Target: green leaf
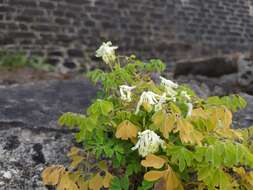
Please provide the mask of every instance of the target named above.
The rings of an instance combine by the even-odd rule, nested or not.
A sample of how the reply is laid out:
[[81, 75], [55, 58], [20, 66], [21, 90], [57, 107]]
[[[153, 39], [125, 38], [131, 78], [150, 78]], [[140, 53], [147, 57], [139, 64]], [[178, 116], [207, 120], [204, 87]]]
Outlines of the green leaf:
[[209, 97], [207, 100], [207, 104], [212, 105], [218, 105], [218, 106], [222, 105], [226, 106], [226, 107], [234, 112], [239, 111], [237, 110], [242, 109], [246, 107], [247, 103], [245, 99], [238, 95], [229, 95], [231, 96], [218, 97], [219, 96]]
[[87, 111], [89, 115], [90, 114], [101, 114], [105, 116], [109, 116], [108, 115], [113, 109], [113, 104], [111, 102], [99, 99], [89, 107]]
[[166, 67], [165, 65], [161, 60], [157, 59], [151, 59], [145, 66], [145, 70], [151, 72], [160, 72], [164, 71]]
[[236, 151], [236, 146], [232, 143], [226, 143], [225, 148], [224, 162], [225, 166], [232, 167], [240, 161], [238, 160], [237, 159], [236, 153], [237, 149]]
[[216, 149], [217, 146], [210, 145], [210, 147], [209, 145], [205, 153], [205, 158], [206, 162], [211, 164], [213, 167], [217, 167], [221, 165], [222, 161], [222, 153], [224, 152], [219, 152], [221, 151]]
[[127, 174], [126, 174], [121, 181], [121, 186], [123, 190], [128, 190], [129, 188], [129, 179]]
[[193, 153], [185, 148], [186, 147], [178, 146], [173, 146], [172, 148], [168, 148], [167, 153], [168, 156], [171, 156], [171, 162], [174, 164], [178, 165], [180, 171], [183, 172], [185, 170], [186, 166], [190, 167], [192, 163], [194, 156], [193, 158]]
[[204, 158], [206, 150], [206, 147], [198, 147], [200, 146], [196, 147], [196, 150], [194, 154], [194, 159], [198, 161], [198, 162], [202, 162]]
[[113, 156], [114, 152], [114, 150], [110, 147], [112, 146], [107, 146], [105, 145], [103, 150], [104, 150], [105, 153], [107, 157], [111, 158]]
[[207, 165], [202, 165], [202, 166], [198, 168], [198, 179], [199, 181], [203, 181], [204, 183], [208, 188], [208, 190], [213, 190], [217, 189], [218, 186], [220, 190], [227, 190], [232, 188], [231, 180], [229, 176], [223, 170], [218, 168], [214, 168]]
[[63, 126], [63, 125], [68, 127], [71, 128], [78, 127], [80, 123], [86, 119], [86, 116], [82, 114], [78, 114], [69, 112], [67, 112], [63, 114], [58, 120], [59, 125]]
[[141, 166], [140, 166], [139, 162], [135, 161], [130, 162], [127, 166], [127, 168], [126, 172], [128, 176], [129, 176], [135, 173], [136, 174], [141, 170]]
[[109, 190], [122, 190], [121, 186], [121, 182], [119, 178], [118, 177], [114, 177], [111, 183]]
[[137, 190], [149, 190], [153, 189], [154, 183], [152, 182], [148, 182], [150, 181], [143, 180], [141, 186], [139, 186]]
[[109, 190], [128, 190], [129, 188], [129, 180], [127, 175], [123, 175], [125, 176], [121, 179], [119, 177], [115, 176], [112, 181], [110, 186]]
[[99, 82], [97, 81], [102, 81], [104, 79], [105, 75], [105, 74], [102, 70], [98, 69], [96, 69], [93, 71], [88, 72], [86, 76], [94, 83], [95, 83], [95, 84]]

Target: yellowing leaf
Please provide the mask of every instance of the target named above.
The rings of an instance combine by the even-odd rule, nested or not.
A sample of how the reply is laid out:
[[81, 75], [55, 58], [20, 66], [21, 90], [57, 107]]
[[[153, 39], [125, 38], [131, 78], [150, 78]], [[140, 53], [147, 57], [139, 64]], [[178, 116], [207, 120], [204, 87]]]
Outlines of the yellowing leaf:
[[99, 189], [103, 187], [103, 177], [98, 174], [96, 174], [89, 182], [89, 188], [92, 190], [101, 190]]
[[214, 127], [215, 132], [216, 132], [223, 137], [230, 138], [241, 139], [241, 140], [243, 139], [243, 135], [238, 131], [231, 129], [232, 119], [232, 114], [230, 110], [229, 110], [225, 107], [216, 107], [211, 109], [210, 108], [211, 116], [210, 116], [212, 124]]
[[126, 140], [130, 138], [130, 139], [136, 137], [138, 132], [138, 128], [133, 124], [130, 121], [126, 120], [119, 124], [119, 126], [117, 128], [116, 135], [115, 133], [116, 138], [119, 138], [123, 140]]
[[173, 169], [169, 167], [167, 173], [168, 174], [164, 177], [165, 183], [165, 190], [182, 190], [184, 189], [180, 180], [177, 176], [175, 172], [172, 170]]
[[76, 147], [72, 147], [68, 154], [66, 155], [69, 157], [70, 157], [78, 155], [78, 154], [81, 150], [80, 149]]
[[234, 167], [233, 170], [234, 171], [241, 176], [244, 176], [246, 173], [243, 167], [239, 167], [239, 168]]
[[82, 175], [81, 172], [82, 174], [81, 170], [78, 170], [74, 172], [69, 172], [69, 178], [73, 181], [78, 181], [81, 177], [82, 179]]
[[230, 127], [232, 123], [232, 116], [233, 118], [231, 111], [226, 108], [225, 107], [224, 116], [224, 127], [229, 128], [230, 128]]
[[103, 181], [103, 185], [105, 188], [109, 188], [110, 186], [111, 181], [113, 178], [113, 176], [108, 172], [107, 171]]
[[232, 121], [232, 114], [230, 110], [229, 110], [225, 107], [214, 107], [216, 108], [209, 109], [211, 121], [212, 123], [215, 127], [215, 128], [219, 127], [218, 128], [222, 127], [225, 128], [230, 128]]
[[164, 190], [165, 188], [165, 180], [166, 179], [163, 178], [159, 179], [159, 181], [155, 183], [154, 188], [154, 190]]
[[155, 190], [184, 190], [183, 186], [180, 180], [174, 171], [168, 166], [168, 170], [167, 168], [165, 175], [157, 182], [155, 186]]
[[138, 138], [131, 138], [130, 141], [134, 144], [136, 144], [138, 140], [136, 139]]
[[182, 142], [187, 143], [196, 144], [201, 145], [202, 143], [201, 142], [203, 138], [203, 136], [199, 131], [195, 130], [193, 126], [190, 122], [185, 119], [182, 119], [177, 122], [177, 128], [173, 131], [175, 132], [179, 132], [179, 135]]
[[155, 188], [155, 190], [184, 190], [184, 189], [180, 180], [176, 174], [169, 165], [168, 168], [169, 169], [162, 171], [155, 171], [153, 170], [148, 172], [144, 175], [144, 179], [148, 181], [155, 181], [159, 179], [161, 179], [156, 183]]
[[211, 123], [213, 127], [212, 126], [212, 130], [215, 129], [219, 126], [221, 126], [221, 116], [222, 116], [224, 111], [223, 108], [217, 107], [213, 108], [212, 108], [207, 111], [210, 113], [209, 119], [210, 118]]
[[220, 129], [216, 129], [216, 132], [223, 137], [237, 139], [243, 140], [243, 135], [238, 131], [228, 128], [229, 129], [225, 128], [218, 128]]
[[198, 186], [198, 189], [196, 190], [205, 190], [206, 189], [206, 185], [204, 183], [200, 183]]
[[165, 113], [162, 110], [157, 112], [153, 115], [152, 120], [155, 125], [162, 133], [165, 138], [167, 138], [169, 137], [169, 133], [173, 130], [176, 120], [176, 116], [171, 114], [172, 115], [169, 115]]
[[201, 108], [197, 108], [192, 110], [192, 115], [190, 116], [195, 117], [200, 117], [205, 119], [209, 116], [208, 112], [205, 111]]
[[76, 155], [77, 156], [73, 156], [72, 159], [73, 159], [70, 165], [71, 168], [76, 168], [80, 163], [81, 162], [84, 160], [84, 157]]
[[162, 158], [158, 156], [152, 154], [148, 154], [150, 155], [146, 156], [145, 160], [142, 160], [141, 163], [144, 167], [152, 167], [158, 169], [160, 169], [165, 164], [165, 160]]
[[68, 172], [65, 172], [61, 177], [59, 184], [57, 186], [57, 190], [79, 190], [78, 186], [77, 185], [74, 180], [71, 179]]
[[77, 182], [76, 182], [80, 190], [88, 190], [88, 181], [83, 181], [85, 180], [80, 178]]
[[104, 160], [103, 160], [99, 162], [98, 165], [99, 169], [104, 170], [102, 171], [106, 171], [108, 169], [107, 162]]
[[65, 172], [65, 168], [63, 166], [57, 165], [55, 166], [47, 167], [42, 173], [42, 178], [44, 185], [57, 185], [59, 183], [61, 175]]
[[248, 172], [247, 173], [243, 167], [238, 167], [240, 168], [233, 168], [233, 169], [241, 178], [241, 180], [243, 184], [246, 188], [248, 190], [249, 190], [253, 189], [253, 171]]
[[148, 172], [144, 175], [144, 179], [147, 181], [155, 181], [161, 178], [165, 175], [166, 175], [167, 171], [166, 170], [164, 171], [156, 171], [152, 170]]

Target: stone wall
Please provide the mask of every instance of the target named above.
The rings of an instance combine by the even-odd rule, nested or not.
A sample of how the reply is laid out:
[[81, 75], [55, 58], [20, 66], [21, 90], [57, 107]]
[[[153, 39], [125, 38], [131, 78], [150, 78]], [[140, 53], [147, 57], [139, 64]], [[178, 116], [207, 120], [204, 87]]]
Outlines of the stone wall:
[[110, 40], [119, 46], [122, 53], [134, 53], [144, 58], [158, 57], [167, 62], [176, 59], [206, 55], [251, 50], [253, 46], [253, 4], [252, 0], [138, 0], [0, 0], [0, 47], [17, 51], [25, 51], [30, 54], [34, 54], [47, 57], [50, 63], [56, 65], [60, 63], [69, 68], [74, 68], [78, 65], [83, 64], [87, 69], [90, 62], [94, 61], [94, 50], [99, 46], [102, 41]]

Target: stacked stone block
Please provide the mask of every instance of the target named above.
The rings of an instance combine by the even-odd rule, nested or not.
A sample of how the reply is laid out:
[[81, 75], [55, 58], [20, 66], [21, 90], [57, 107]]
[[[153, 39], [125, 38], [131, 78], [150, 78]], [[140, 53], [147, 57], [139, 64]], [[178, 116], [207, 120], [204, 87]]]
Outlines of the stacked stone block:
[[154, 57], [158, 57], [169, 63], [174, 60], [191, 56], [200, 56], [210, 54], [228, 53], [235, 51], [247, 51], [252, 49], [253, 45], [253, 2], [249, 0], [159, 0], [152, 1], [148, 0], [43, 0], [0, 0], [0, 47], [14, 51], [23, 51], [29, 54], [45, 56], [52, 65], [63, 65], [68, 68], [73, 69], [81, 65], [88, 69], [92, 67], [90, 63], [97, 60], [94, 57], [94, 50], [104, 41], [110, 40], [115, 44], [120, 45], [120, 52], [129, 54], [134, 53], [143, 58], [148, 59]]

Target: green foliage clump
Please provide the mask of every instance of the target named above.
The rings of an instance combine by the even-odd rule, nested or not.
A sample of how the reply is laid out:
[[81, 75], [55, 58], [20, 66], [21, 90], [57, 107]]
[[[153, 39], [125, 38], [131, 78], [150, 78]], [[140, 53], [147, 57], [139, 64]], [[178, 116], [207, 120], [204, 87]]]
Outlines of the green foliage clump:
[[59, 124], [72, 128], [80, 129], [76, 134], [76, 141], [83, 144], [84, 149], [72, 148], [68, 156], [72, 159], [71, 165], [66, 168], [62, 166], [52, 166], [45, 169], [42, 175], [45, 185], [56, 185], [57, 190], [66, 189], [76, 190], [81, 189], [98, 190], [104, 188], [112, 190], [126, 190], [130, 189], [143, 190], [155, 189], [160, 190], [214, 190], [218, 189], [223, 190], [238, 189], [253, 190], [253, 151], [251, 147], [251, 140], [252, 130], [235, 130], [231, 128], [233, 113], [246, 106], [246, 101], [238, 95], [234, 95], [222, 97], [211, 97], [207, 99], [201, 99], [189, 88], [184, 85], [180, 85], [162, 77], [160, 83], [154, 82], [152, 77], [154, 72], [160, 74], [165, 69], [165, 65], [159, 60], [155, 60], [145, 63], [133, 57], [127, 58], [128, 65], [122, 66], [118, 60], [114, 51], [116, 47], [111, 48], [107, 44], [103, 44], [101, 51], [103, 50], [102, 58], [111, 68], [110, 72], [96, 70], [88, 73], [88, 77], [96, 84], [100, 84], [102, 88], [99, 99], [95, 100], [87, 110], [86, 114], [66, 113], [59, 118]]
[[33, 68], [39, 70], [51, 71], [55, 68], [53, 66], [47, 63], [46, 63], [44, 59], [38, 56], [35, 56], [29, 57], [22, 53], [15, 53], [4, 51], [0, 51], [0, 68], [15, 69], [27, 67]]

